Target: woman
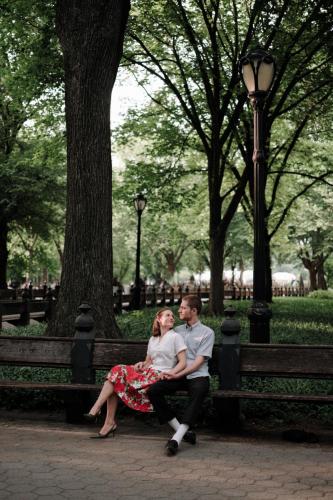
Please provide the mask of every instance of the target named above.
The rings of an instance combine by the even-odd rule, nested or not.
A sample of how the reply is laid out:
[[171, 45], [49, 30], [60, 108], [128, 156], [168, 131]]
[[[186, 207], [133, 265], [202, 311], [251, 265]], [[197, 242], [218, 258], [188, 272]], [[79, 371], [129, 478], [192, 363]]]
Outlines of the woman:
[[105, 438], [114, 433], [117, 427], [115, 418], [118, 402], [118, 396], [129, 407], [138, 411], [151, 412], [153, 408], [146, 394], [148, 387], [155, 382], [163, 378], [164, 374], [175, 374], [183, 370], [186, 366], [186, 346], [182, 337], [173, 330], [174, 320], [173, 312], [166, 308], [157, 313], [154, 320], [152, 330], [152, 336], [149, 340], [146, 359], [133, 365], [118, 365], [112, 368], [108, 375], [98, 398], [88, 414], [83, 415], [87, 421], [95, 421], [100, 412], [103, 404], [107, 402], [107, 411], [104, 424], [96, 438]]

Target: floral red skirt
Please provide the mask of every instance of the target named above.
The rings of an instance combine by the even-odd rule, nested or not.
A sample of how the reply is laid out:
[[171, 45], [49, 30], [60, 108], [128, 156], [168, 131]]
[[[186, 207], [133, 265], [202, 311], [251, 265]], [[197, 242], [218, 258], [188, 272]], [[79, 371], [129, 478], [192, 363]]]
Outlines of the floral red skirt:
[[159, 379], [160, 372], [152, 368], [137, 372], [132, 365], [118, 365], [113, 367], [106, 377], [106, 379], [114, 385], [114, 391], [123, 402], [132, 409], [143, 412], [152, 412], [153, 408], [146, 394], [147, 388]]

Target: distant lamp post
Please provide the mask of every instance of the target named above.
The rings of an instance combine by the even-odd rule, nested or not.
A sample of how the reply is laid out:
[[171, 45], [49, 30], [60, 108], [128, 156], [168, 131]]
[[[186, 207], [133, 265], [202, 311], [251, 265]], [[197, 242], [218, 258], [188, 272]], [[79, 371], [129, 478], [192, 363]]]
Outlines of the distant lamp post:
[[141, 292], [140, 269], [140, 252], [141, 230], [141, 216], [145, 208], [147, 201], [143, 194], [138, 194], [134, 200], [134, 204], [137, 214], [138, 218], [137, 229], [137, 238], [136, 261], [136, 268], [134, 288], [133, 291], [132, 308], [136, 310], [140, 309], [141, 303]]
[[248, 313], [250, 324], [250, 342], [269, 343], [270, 339], [269, 322], [272, 314], [265, 300], [265, 244], [263, 236], [265, 229], [265, 171], [265, 142], [264, 103], [273, 81], [275, 73], [275, 63], [272, 57], [262, 49], [255, 49], [240, 60], [240, 70], [254, 112], [254, 128], [253, 132], [254, 138], [253, 150], [254, 180], [253, 190], [254, 194], [254, 208], [253, 212], [254, 228], [254, 251], [253, 274], [253, 301]]
[[235, 278], [235, 272], [236, 266], [234, 261], [232, 261], [231, 268], [232, 273], [231, 277], [232, 295], [232, 299], [234, 300], [236, 299], [236, 295]]

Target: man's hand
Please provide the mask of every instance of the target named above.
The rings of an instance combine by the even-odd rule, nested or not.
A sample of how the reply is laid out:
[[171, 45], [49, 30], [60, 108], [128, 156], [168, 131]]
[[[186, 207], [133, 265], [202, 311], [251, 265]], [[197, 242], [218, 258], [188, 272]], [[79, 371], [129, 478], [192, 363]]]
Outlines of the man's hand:
[[181, 378], [181, 376], [180, 375], [169, 372], [164, 372], [161, 376], [162, 379], [169, 380], [173, 380]]

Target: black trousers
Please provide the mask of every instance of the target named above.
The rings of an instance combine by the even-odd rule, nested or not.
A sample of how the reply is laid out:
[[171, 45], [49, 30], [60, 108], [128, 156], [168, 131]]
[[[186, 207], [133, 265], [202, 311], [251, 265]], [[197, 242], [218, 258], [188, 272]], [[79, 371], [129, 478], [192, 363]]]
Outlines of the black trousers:
[[174, 380], [161, 380], [151, 385], [148, 390], [147, 394], [154, 408], [160, 423], [163, 424], [171, 420], [176, 417], [175, 413], [170, 407], [166, 401], [165, 396], [174, 394], [178, 390], [187, 390], [189, 395], [189, 403], [185, 410], [181, 423], [188, 424], [191, 428], [195, 423], [204, 399], [209, 390], [209, 377], [199, 377], [191, 379], [187, 379], [185, 378]]

